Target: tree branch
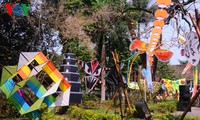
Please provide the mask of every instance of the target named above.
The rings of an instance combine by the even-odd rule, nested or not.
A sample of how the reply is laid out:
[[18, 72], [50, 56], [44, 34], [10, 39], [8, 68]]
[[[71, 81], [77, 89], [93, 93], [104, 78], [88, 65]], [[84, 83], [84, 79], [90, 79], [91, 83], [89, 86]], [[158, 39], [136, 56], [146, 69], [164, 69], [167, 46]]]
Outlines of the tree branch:
[[195, 2], [195, 0], [188, 0], [187, 2], [183, 2], [183, 6], [187, 5], [193, 2]]
[[153, 12], [149, 10], [142, 8], [129, 8], [127, 9], [121, 13], [124, 13], [130, 10], [131, 10], [144, 11], [148, 13], [153, 14]]

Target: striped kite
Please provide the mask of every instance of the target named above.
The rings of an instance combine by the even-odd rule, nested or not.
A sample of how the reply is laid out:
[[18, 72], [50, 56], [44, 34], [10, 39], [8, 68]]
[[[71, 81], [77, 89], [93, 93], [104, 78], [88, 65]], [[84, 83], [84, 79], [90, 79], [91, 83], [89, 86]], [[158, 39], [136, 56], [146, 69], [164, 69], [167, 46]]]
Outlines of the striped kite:
[[[32, 118], [30, 119], [39, 119], [40, 115], [40, 113], [39, 109], [42, 103], [45, 103], [48, 107], [63, 106], [68, 106], [69, 104], [69, 98], [71, 85], [67, 82], [67, 80], [56, 68], [51, 61], [47, 59], [45, 55], [41, 52], [21, 52], [20, 55], [19, 59], [18, 66], [5, 66], [2, 71], [2, 75], [0, 88], [5, 94], [9, 102], [11, 102], [20, 113], [21, 115], [26, 114]], [[38, 74], [42, 72], [46, 73], [49, 76], [43, 80], [39, 79], [41, 74]], [[46, 83], [42, 82], [46, 80]]]

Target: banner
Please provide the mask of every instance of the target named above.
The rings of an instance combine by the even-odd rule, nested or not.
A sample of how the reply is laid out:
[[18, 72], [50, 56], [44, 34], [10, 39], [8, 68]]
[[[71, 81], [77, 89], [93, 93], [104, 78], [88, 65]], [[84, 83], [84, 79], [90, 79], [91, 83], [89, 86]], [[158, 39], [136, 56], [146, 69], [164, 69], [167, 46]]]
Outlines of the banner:
[[179, 93], [179, 86], [181, 85], [185, 85], [186, 81], [186, 78], [179, 79], [177, 80], [173, 80], [162, 78], [162, 79], [164, 82], [165, 87], [167, 88], [168, 92], [172, 92], [174, 95], [176, 92]]

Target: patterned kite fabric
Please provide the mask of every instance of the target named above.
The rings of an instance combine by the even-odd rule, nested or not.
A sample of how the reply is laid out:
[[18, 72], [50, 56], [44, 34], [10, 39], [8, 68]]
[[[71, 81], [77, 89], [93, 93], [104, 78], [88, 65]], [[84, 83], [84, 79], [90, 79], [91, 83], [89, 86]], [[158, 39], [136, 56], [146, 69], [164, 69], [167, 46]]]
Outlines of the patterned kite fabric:
[[100, 76], [102, 71], [110, 70], [110, 68], [106, 68], [104, 67], [103, 69], [97, 60], [93, 60], [88, 62], [83, 62], [85, 61], [78, 60], [78, 63], [82, 68], [85, 72], [86, 74], [84, 78], [83, 78], [85, 82], [86, 86], [86, 93], [88, 93], [92, 91], [95, 87], [95, 86], [97, 83], [101, 83], [101, 81], [99, 79]]
[[101, 82], [98, 78], [89, 76], [86, 76], [82, 79], [84, 79], [86, 87], [86, 92], [87, 94], [91, 92], [93, 90], [97, 83], [101, 83]]
[[172, 92], [174, 95], [177, 91], [178, 95], [180, 93], [179, 90], [179, 86], [181, 85], [185, 85], [186, 83], [186, 78], [184, 78], [176, 80], [171, 80], [163, 78], [162, 79], [164, 82], [165, 87], [167, 88], [168, 92]]
[[[69, 104], [70, 90], [71, 86], [68, 82], [68, 81], [56, 68], [51, 61], [47, 59], [45, 55], [41, 52], [21, 52], [20, 55], [18, 65], [17, 67], [8, 66], [10, 67], [4, 67], [2, 74], [1, 83], [0, 89], [4, 92], [9, 102], [11, 102], [20, 113], [21, 115], [25, 114], [33, 119], [36, 119], [40, 117], [40, 114], [39, 109], [42, 103], [45, 103], [48, 107], [63, 106], [68, 106]], [[45, 84], [40, 80], [38, 79], [37, 74], [42, 71], [45, 72], [48, 76], [48, 82], [51, 84]]]
[[[110, 84], [117, 86], [121, 85], [120, 84], [119, 75], [118, 77], [117, 71], [115, 66], [111, 67], [111, 68], [108, 74], [106, 75], [105, 80]], [[123, 83], [121, 83], [123, 86], [127, 84], [126, 80], [123, 75], [120, 73], [120, 75], [122, 75], [122, 79]]]
[[[147, 79], [148, 85], [147, 83], [148, 87], [148, 92], [153, 92], [152, 78], [151, 71], [152, 64], [153, 60], [153, 55], [155, 55], [158, 59], [159, 60], [163, 62], [165, 62], [169, 61], [173, 54], [171, 51], [162, 49], [161, 50], [158, 46], [155, 50], [155, 47], [151, 48], [149, 48], [150, 44], [148, 45], [147, 43], [140, 40], [133, 40], [129, 47], [130, 52], [131, 51], [134, 51], [136, 49], [140, 51], [141, 53], [146, 52], [146, 73], [147, 73], [145, 78]], [[148, 51], [151, 49], [151, 52]]]

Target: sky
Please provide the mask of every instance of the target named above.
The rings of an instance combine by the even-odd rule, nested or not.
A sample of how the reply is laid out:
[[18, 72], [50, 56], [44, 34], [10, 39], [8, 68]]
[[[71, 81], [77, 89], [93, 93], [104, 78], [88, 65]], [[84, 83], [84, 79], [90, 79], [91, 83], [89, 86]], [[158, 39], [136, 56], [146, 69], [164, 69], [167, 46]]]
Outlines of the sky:
[[[172, 53], [173, 51], [173, 54], [169, 62], [170, 65], [175, 65], [180, 64], [179, 61], [179, 60], [183, 61], [187, 61], [186, 60], [185, 56], [182, 56], [181, 53], [181, 49], [185, 48], [182, 46], [177, 46], [178, 42], [178, 38], [176, 32], [172, 26], [170, 25], [165, 25], [162, 30], [163, 31], [162, 34], [162, 38], [163, 46], [161, 46], [162, 49], [166, 49], [171, 51]], [[149, 43], [150, 39], [149, 40], [151, 33], [151, 29], [149, 29], [153, 26], [153, 22], [150, 22], [146, 25], [142, 24], [140, 25], [141, 27], [141, 40], [146, 42]], [[173, 40], [173, 41], [171, 40], [172, 38]], [[173, 42], [174, 41], [176, 42]]]

